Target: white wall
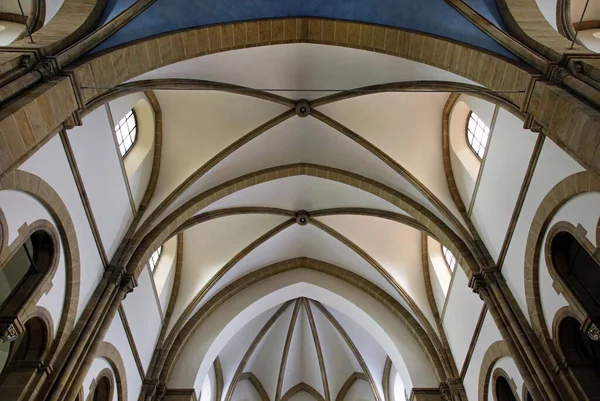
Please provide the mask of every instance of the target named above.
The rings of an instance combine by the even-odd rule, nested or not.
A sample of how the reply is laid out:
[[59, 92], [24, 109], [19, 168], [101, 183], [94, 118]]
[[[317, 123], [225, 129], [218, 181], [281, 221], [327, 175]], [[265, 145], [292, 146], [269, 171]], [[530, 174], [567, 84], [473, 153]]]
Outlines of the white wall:
[[517, 222], [513, 236], [508, 249], [503, 267], [502, 273], [512, 293], [524, 312], [525, 316], [529, 318], [525, 298], [524, 273], [525, 251], [529, 231], [535, 214], [541, 202], [548, 192], [559, 182], [566, 177], [583, 170], [582, 167], [550, 140], [546, 139], [543, 145], [519, 218]]
[[479, 384], [479, 376], [482, 366], [483, 357], [490, 345], [497, 341], [502, 340], [501, 336], [492, 318], [489, 313], [486, 313], [479, 337], [474, 349], [471, 359], [464, 378], [463, 383], [465, 389], [469, 400], [478, 400]]
[[468, 286], [468, 279], [461, 267], [457, 265], [453, 274], [454, 275], [450, 290], [444, 315], [442, 317], [442, 324], [446, 333], [449, 345], [459, 370], [461, 369], [470, 344], [470, 340], [473, 336], [476, 325], [484, 302]]
[[346, 397], [342, 400], [347, 401], [358, 401], [373, 400], [375, 399], [370, 385], [367, 381], [363, 380], [357, 380], [351, 387], [349, 391], [347, 392]]
[[118, 152], [105, 107], [100, 107], [83, 119], [83, 126], [67, 131], [73, 151], [104, 247], [109, 259], [112, 257], [126, 230], [132, 221], [133, 215], [128, 196], [125, 180], [120, 165]]
[[164, 315], [166, 312], [170, 298], [176, 273], [177, 253], [177, 237], [174, 237], [163, 244], [161, 255], [153, 273], [153, 277], [160, 302], [160, 307]]
[[557, 30], [556, 14], [557, 8], [557, 0], [535, 0], [538, 6], [544, 17], [555, 30]]
[[236, 386], [232, 399], [234, 401], [262, 401], [259, 394], [249, 380], [244, 380], [239, 382]]
[[127, 318], [143, 367], [146, 370], [149, 366], [162, 323], [162, 318], [160, 313], [156, 295], [151, 280], [153, 279], [147, 267], [143, 269], [138, 278], [138, 287], [123, 300], [123, 305]]
[[21, 166], [22, 170], [36, 175], [48, 183], [58, 194], [66, 206], [74, 225], [80, 260], [80, 289], [77, 316], [78, 319], [93, 293], [102, 276], [104, 269], [87, 217], [60, 138], [57, 134]]
[[46, 11], [45, 20], [44, 24], [46, 24], [51, 20], [61, 7], [64, 1], [65, 0], [45, 0], [46, 2]]
[[25, 25], [13, 22], [6, 21], [0, 20], [0, 37], [0, 46], [6, 46], [12, 43], [21, 33], [25, 31]]
[[105, 336], [104, 341], [113, 345], [119, 352], [124, 364], [126, 379], [127, 377], [127, 393], [129, 401], [134, 401], [138, 399], [138, 396], [141, 389], [142, 381], [140, 374], [137, 368], [133, 354], [127, 338], [126, 333], [118, 314], [117, 314], [113, 320]]
[[537, 137], [533, 132], [523, 129], [523, 122], [504, 109], [500, 109], [496, 119], [492, 137], [488, 147], [486, 158], [479, 179], [479, 185], [471, 214], [471, 219], [492, 257], [497, 261], [522, 185]]

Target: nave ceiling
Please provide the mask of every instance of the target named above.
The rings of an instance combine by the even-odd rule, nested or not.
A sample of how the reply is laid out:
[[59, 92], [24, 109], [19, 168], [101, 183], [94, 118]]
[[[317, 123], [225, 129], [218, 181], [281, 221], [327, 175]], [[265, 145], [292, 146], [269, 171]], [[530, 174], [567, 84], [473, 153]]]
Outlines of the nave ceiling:
[[[163, 241], [179, 242], [182, 250], [178, 273], [179, 282], [167, 331], [169, 344], [191, 329], [195, 333], [195, 317], [230, 287], [265, 267], [306, 260], [329, 267], [337, 274], [352, 274], [371, 283], [415, 324], [411, 336], [420, 330], [429, 338], [415, 347], [440, 347], [441, 338], [424, 280], [423, 249], [433, 245], [442, 264], [440, 241], [454, 247], [452, 240], [471, 239], [470, 231], [450, 194], [444, 169], [441, 142], [442, 113], [449, 93], [433, 89], [447, 85], [467, 85], [472, 92], [478, 87], [471, 82], [442, 70], [410, 61], [362, 51], [311, 44], [291, 44], [233, 51], [180, 62], [152, 71], [126, 83], [123, 87], [153, 89], [161, 111], [162, 136], [160, 165], [153, 197], [139, 222], [136, 235], [149, 252]], [[190, 357], [196, 351], [187, 351], [170, 369], [171, 384], [176, 387], [200, 386], [209, 378], [208, 361], [233, 350], [222, 343], [222, 349]], [[281, 392], [305, 382], [326, 400], [323, 384], [307, 383], [303, 376], [314, 374], [315, 354], [302, 367], [291, 368]], [[308, 285], [296, 303], [302, 306], [298, 325], [307, 331], [306, 306], [328, 303], [314, 300]], [[276, 323], [263, 341], [267, 344], [280, 342], [289, 330]], [[418, 352], [412, 355], [395, 354], [395, 365], [432, 357]], [[237, 338], [249, 339], [250, 322], [231, 327]], [[382, 350], [383, 360], [370, 365], [379, 372], [376, 381], [381, 398], [381, 372], [387, 353]], [[347, 378], [339, 376], [328, 391], [333, 399]], [[352, 93], [351, 89], [386, 84], [390, 89]], [[295, 106], [304, 98], [311, 115], [303, 115]], [[369, 379], [367, 372], [355, 369], [347, 374]], [[256, 378], [266, 374], [266, 366], [253, 367]], [[189, 368], [198, 374], [185, 380], [181, 375]], [[129, 264], [146, 263], [137, 252]], [[435, 386], [432, 372], [422, 385]], [[225, 85], [236, 85], [237, 90], [214, 90]], [[190, 346], [200, 334], [196, 333], [184, 341]], [[405, 369], [403, 381], [412, 382]], [[272, 316], [277, 305], [268, 305]], [[242, 379], [240, 388], [248, 387]]]

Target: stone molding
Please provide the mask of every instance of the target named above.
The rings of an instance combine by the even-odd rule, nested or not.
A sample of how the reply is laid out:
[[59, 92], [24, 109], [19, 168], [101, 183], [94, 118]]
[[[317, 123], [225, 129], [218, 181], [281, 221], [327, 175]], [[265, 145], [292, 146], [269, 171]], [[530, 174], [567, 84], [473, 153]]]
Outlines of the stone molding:
[[[109, 381], [109, 394], [107, 400], [112, 401], [113, 400], [113, 396], [115, 389], [115, 382], [111, 368], [103, 368], [99, 373], [92, 381], [90, 384], [89, 390], [88, 397], [86, 397], [86, 401], [95, 401], [95, 391], [99, 381], [105, 378]], [[118, 394], [118, 401], [123, 401], [120, 394]]]
[[491, 379], [492, 389], [492, 394], [494, 401], [505, 401], [497, 398], [497, 380], [499, 377], [503, 377], [509, 385], [513, 395], [517, 401], [521, 401], [518, 393], [516, 384], [513, 378], [509, 376], [507, 372], [503, 369], [497, 366], [493, 371]]
[[343, 280], [357, 287], [376, 299], [394, 313], [407, 328], [417, 341], [431, 365], [438, 380], [445, 381], [447, 376], [442, 368], [442, 364], [439, 358], [440, 352], [426, 333], [411, 314], [393, 298], [380, 289], [376, 289], [372, 284], [362, 277], [333, 265], [308, 258], [297, 258], [268, 266], [248, 274], [228, 285], [214, 297], [207, 301], [176, 335], [163, 347], [157, 368], [160, 373], [160, 381], [167, 383], [174, 365], [188, 340], [198, 326], [202, 324], [206, 317], [227, 300], [238, 292], [268, 277], [292, 270], [304, 268], [324, 273]]
[[117, 348], [110, 343], [102, 341], [95, 356], [98, 358], [104, 358], [109, 364], [115, 377], [117, 396], [118, 401], [128, 401], [127, 383], [127, 379], [125, 365], [121, 356]]
[[532, 327], [542, 345], [550, 356], [555, 355], [550, 345], [550, 338], [543, 312], [539, 290], [539, 259], [544, 238], [553, 217], [568, 201], [578, 195], [589, 192], [600, 192], [600, 181], [588, 172], [580, 172], [567, 177], [555, 185], [544, 198], [538, 207], [532, 223], [526, 245], [524, 276], [525, 276], [525, 292], [528, 311]]
[[488, 393], [489, 383], [492, 376], [492, 370], [496, 362], [503, 357], [512, 357], [504, 341], [500, 340], [495, 342], [489, 346], [484, 355], [479, 373], [479, 393], [478, 401], [488, 401], [489, 399]]
[[42, 179], [33, 174], [18, 170], [0, 179], [0, 190], [15, 190], [24, 192], [32, 196], [43, 205], [53, 218], [58, 234], [59, 241], [64, 251], [66, 274], [66, 284], [64, 306], [58, 328], [56, 349], [63, 344], [67, 337], [74, 327], [79, 298], [80, 264], [78, 243], [73, 223], [66, 206], [54, 189]]

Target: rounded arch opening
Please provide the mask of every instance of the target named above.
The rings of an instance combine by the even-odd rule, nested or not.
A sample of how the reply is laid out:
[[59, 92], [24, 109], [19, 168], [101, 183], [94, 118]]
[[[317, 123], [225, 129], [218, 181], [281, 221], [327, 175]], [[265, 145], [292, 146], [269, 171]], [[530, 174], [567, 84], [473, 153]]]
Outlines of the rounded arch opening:
[[107, 376], [102, 376], [98, 381], [94, 390], [93, 395], [90, 401], [111, 401], [112, 397], [111, 396], [111, 383]]
[[[154, 120], [154, 115], [152, 107], [146, 98], [142, 98], [137, 101], [130, 110], [135, 117], [136, 129], [136, 135], [135, 142], [124, 157], [124, 162], [127, 175], [130, 178], [135, 175], [140, 167], [151, 152], [154, 146], [155, 127]], [[127, 96], [123, 100], [127, 100]]]
[[559, 231], [552, 238], [550, 243], [551, 263], [570, 292], [581, 305], [589, 316], [598, 316], [600, 312], [600, 264], [593, 255], [588, 252], [588, 251], [570, 231]]
[[[457, 100], [449, 114], [448, 134], [449, 138], [449, 155], [455, 182], [459, 194], [464, 204], [469, 205], [473, 195], [482, 164], [482, 159], [489, 143], [489, 134], [493, 112], [495, 105], [485, 100], [462, 94]], [[480, 146], [484, 143], [483, 134], [488, 134], [483, 148]], [[482, 126], [488, 127], [486, 131]]]
[[[194, 382], [200, 384], [207, 374], [214, 359], [231, 338], [243, 327], [255, 317], [274, 306], [295, 298], [305, 297], [316, 300], [341, 312], [362, 326], [366, 327], [387, 354], [397, 369], [408, 392], [412, 387], [435, 386], [437, 382], [433, 367], [424, 353], [414, 351], [420, 347], [410, 330], [389, 310], [375, 299], [369, 296], [350, 284], [334, 277], [307, 269], [296, 269], [267, 278], [243, 290], [225, 302], [214, 312], [205, 318], [182, 347], [177, 351], [171, 350], [171, 355], [177, 357], [172, 368], [164, 372], [170, 386], [174, 388], [190, 388]], [[409, 372], [408, 365], [412, 366]]]
[[26, 303], [36, 289], [42, 282], [46, 274], [52, 269], [57, 257], [55, 240], [52, 235], [44, 230], [36, 230], [19, 246], [15, 249], [11, 256], [0, 269], [0, 315], [10, 315], [15, 316]]
[[578, 381], [583, 391], [589, 396], [597, 394], [597, 388], [595, 384], [600, 380], [600, 342], [592, 340], [586, 333], [582, 331], [580, 322], [571, 317], [567, 317], [560, 322], [558, 329], [558, 344], [563, 355], [564, 362], [574, 375]]
[[495, 401], [518, 401], [514, 394], [512, 390], [508, 380], [502, 375], [498, 375], [495, 381]]

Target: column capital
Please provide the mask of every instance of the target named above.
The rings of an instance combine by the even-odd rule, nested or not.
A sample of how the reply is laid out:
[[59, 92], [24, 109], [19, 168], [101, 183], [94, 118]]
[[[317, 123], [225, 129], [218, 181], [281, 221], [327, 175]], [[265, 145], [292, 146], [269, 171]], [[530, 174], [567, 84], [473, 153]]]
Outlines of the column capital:
[[536, 133], [543, 133], [544, 126], [530, 114], [527, 114], [523, 127], [524, 129], [528, 129]]
[[0, 343], [9, 342], [13, 342], [24, 332], [24, 328], [18, 317], [9, 317], [5, 318], [0, 318]]

